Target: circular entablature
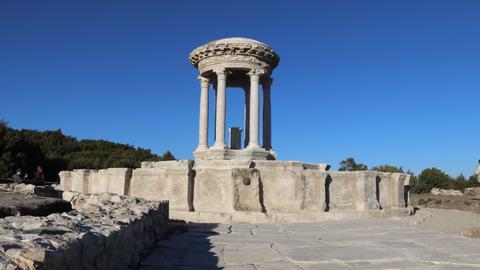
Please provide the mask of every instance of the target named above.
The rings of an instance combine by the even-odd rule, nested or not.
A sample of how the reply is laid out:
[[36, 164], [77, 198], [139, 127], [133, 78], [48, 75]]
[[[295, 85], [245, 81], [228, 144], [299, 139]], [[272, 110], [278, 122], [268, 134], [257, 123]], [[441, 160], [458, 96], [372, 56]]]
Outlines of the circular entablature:
[[231, 63], [233, 67], [240, 65], [243, 61], [245, 67], [251, 62], [255, 66], [261, 66], [268, 70], [274, 69], [279, 64], [279, 55], [269, 46], [262, 42], [246, 38], [226, 38], [213, 41], [210, 42], [197, 48], [190, 53], [189, 58], [191, 64], [200, 69], [205, 70], [204, 66], [223, 63], [227, 68]]

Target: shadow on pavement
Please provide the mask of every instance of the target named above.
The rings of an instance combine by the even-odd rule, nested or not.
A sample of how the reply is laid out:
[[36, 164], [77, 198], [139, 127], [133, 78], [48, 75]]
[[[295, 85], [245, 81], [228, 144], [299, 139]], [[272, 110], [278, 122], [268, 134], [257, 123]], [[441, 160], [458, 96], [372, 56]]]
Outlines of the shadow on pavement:
[[180, 221], [170, 220], [169, 227], [169, 233], [161, 240], [156, 243], [155, 248], [151, 250], [151, 253], [142, 260], [138, 269], [141, 270], [166, 269], [175, 269], [182, 270], [193, 269], [197, 270], [210, 269], [223, 269], [223, 263], [221, 263], [217, 255], [220, 251], [219, 247], [214, 247], [209, 239], [210, 236], [218, 235], [218, 224], [187, 223]]

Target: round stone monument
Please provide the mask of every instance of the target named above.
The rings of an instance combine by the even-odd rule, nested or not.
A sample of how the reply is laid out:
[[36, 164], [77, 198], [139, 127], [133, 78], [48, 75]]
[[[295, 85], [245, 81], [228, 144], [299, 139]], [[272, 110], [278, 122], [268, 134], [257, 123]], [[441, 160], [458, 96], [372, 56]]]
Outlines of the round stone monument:
[[[60, 173], [62, 189], [85, 192], [110, 192], [152, 200], [169, 200], [169, 216], [174, 219], [197, 222], [221, 223], [244, 222], [308, 222], [339, 219], [373, 218], [409, 215], [413, 210], [409, 197], [409, 183], [410, 175], [402, 173], [387, 173], [372, 171], [329, 171], [330, 166], [323, 163], [315, 164], [289, 160], [278, 160], [272, 148], [270, 91], [273, 69], [279, 64], [279, 57], [270, 46], [255, 40], [244, 38], [228, 38], [210, 42], [193, 50], [189, 58], [192, 65], [198, 69], [200, 85], [200, 109], [199, 142], [194, 154], [195, 160], [162, 161], [158, 162], [142, 162], [142, 167], [134, 169], [80, 170]], [[241, 88], [245, 94], [245, 107], [243, 127], [230, 127], [230, 137], [227, 145], [226, 134], [226, 96], [228, 87]], [[209, 120], [209, 92], [215, 94], [214, 119]], [[209, 122], [215, 123], [213, 141], [209, 144]]]
[[[190, 63], [198, 69], [201, 93], [200, 104], [199, 142], [194, 154], [196, 160], [270, 160], [275, 159], [276, 155], [272, 148], [271, 137], [271, 101], [270, 92], [272, 81], [272, 72], [279, 62], [279, 57], [270, 46], [262, 42], [246, 38], [227, 38], [210, 42], [195, 49], [189, 55]], [[244, 90], [245, 96], [244, 128], [231, 127], [228, 145], [225, 138], [226, 128], [226, 96], [228, 87], [239, 87]], [[214, 134], [214, 143], [210, 146], [208, 141], [209, 125], [209, 93], [211, 85], [216, 97], [214, 117], [215, 121]], [[262, 142], [260, 142], [260, 108], [262, 108]], [[263, 101], [260, 105], [260, 86], [262, 86]], [[242, 130], [245, 132], [243, 136], [243, 148], [241, 142]]]

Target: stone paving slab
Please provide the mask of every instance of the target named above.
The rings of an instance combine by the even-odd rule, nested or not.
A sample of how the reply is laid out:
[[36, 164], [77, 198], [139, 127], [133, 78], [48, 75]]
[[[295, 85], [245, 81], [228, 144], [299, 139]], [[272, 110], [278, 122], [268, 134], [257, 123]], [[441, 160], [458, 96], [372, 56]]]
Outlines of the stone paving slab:
[[412, 224], [413, 217], [406, 218], [336, 221], [316, 223], [290, 224], [221, 224], [217, 225], [207, 224], [183, 224], [184, 233], [159, 242], [156, 249], [142, 264], [142, 270], [159, 269], [216, 269], [239, 270], [261, 270], [276, 269], [280, 270], [339, 269], [424, 269], [429, 270], [452, 269], [480, 269], [480, 239], [468, 238], [452, 232], [438, 230]]

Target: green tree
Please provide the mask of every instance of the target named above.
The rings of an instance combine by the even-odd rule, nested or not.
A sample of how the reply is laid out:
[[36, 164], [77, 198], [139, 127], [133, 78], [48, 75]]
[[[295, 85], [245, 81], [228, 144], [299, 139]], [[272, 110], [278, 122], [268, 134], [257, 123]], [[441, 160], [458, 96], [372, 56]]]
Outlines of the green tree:
[[171, 152], [167, 151], [161, 156], [154, 154], [148, 149], [136, 148], [130, 145], [115, 143], [103, 140], [78, 140], [73, 137], [64, 135], [60, 129], [53, 131], [19, 130], [9, 128], [6, 121], [0, 119], [0, 178], [7, 178], [11, 176], [17, 167], [21, 167], [27, 172], [32, 175], [38, 165], [43, 165], [46, 174], [47, 180], [54, 180], [58, 178], [58, 172], [61, 170], [70, 170], [79, 168], [92, 169], [99, 169], [113, 167], [140, 167], [140, 163], [147, 160], [152, 161], [171, 160], [176, 159]]
[[451, 188], [456, 189], [463, 191], [467, 186], [467, 181], [463, 174], [455, 178], [455, 181], [452, 181]]
[[466, 184], [466, 187], [480, 187], [480, 183], [477, 175], [473, 175], [471, 176], [470, 176]]
[[372, 171], [384, 172], [397, 173], [404, 173], [403, 168], [401, 167], [397, 167], [392, 165], [388, 165], [387, 164], [383, 165], [377, 166], [371, 168]]
[[357, 164], [353, 157], [349, 157], [346, 159], [341, 161], [340, 164], [339, 171], [363, 171], [368, 169], [367, 166], [367, 165], [360, 163]]
[[442, 171], [434, 167], [423, 170], [418, 177], [419, 185], [419, 189], [423, 192], [430, 192], [432, 188], [436, 188], [447, 189], [452, 187], [451, 182], [454, 180], [448, 175]]
[[418, 176], [414, 175], [413, 174], [410, 180], [410, 189], [412, 193], [429, 193], [432, 187], [423, 182], [419, 181], [419, 180]]
[[176, 159], [173, 154], [169, 151], [166, 151], [163, 155], [161, 159], [162, 161], [175, 160], [176, 160]]

